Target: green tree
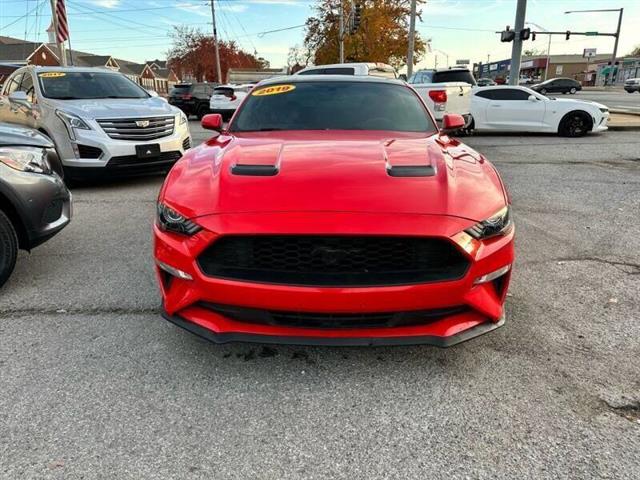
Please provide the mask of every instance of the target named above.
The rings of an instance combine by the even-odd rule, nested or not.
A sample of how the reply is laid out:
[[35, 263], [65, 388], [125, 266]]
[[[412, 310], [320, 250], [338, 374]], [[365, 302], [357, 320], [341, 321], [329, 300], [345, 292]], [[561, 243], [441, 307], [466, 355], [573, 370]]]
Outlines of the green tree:
[[[397, 68], [406, 65], [410, 8], [411, 0], [361, 0], [362, 7], [361, 23], [356, 33], [344, 37], [345, 60], [352, 62], [366, 61], [387, 63]], [[313, 52], [314, 64], [338, 63], [339, 59], [339, 13], [340, 0], [318, 0], [315, 8], [316, 12], [315, 16], [308, 18], [304, 45], [308, 51]], [[414, 54], [414, 63], [420, 62], [426, 50], [426, 42], [416, 32]], [[350, 2], [343, 2], [345, 6], [345, 24], [351, 8]], [[419, 5], [424, 5], [427, 0], [417, 0]], [[348, 30], [347, 24], [344, 30]]]
[[636, 45], [638, 46], [635, 46], [631, 53], [630, 52], [629, 56], [636, 57], [640, 57], [640, 45]]

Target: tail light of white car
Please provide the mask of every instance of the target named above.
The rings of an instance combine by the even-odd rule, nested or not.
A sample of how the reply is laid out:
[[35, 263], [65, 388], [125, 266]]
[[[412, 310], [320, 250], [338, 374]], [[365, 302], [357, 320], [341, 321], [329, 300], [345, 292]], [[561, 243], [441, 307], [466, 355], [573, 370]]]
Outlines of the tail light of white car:
[[434, 103], [434, 109], [437, 111], [444, 111], [446, 107], [447, 98], [447, 94], [446, 90], [429, 90], [428, 94], [430, 98]]

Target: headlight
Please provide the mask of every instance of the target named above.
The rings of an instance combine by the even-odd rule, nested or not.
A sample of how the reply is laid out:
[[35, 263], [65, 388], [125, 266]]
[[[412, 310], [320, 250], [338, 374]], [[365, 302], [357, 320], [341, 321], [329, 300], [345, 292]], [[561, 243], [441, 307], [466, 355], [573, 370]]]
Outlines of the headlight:
[[163, 204], [158, 203], [157, 208], [157, 225], [163, 230], [190, 236], [201, 230], [201, 227], [195, 223], [189, 220], [179, 213]]
[[183, 112], [180, 112], [179, 115], [179, 125], [183, 125], [187, 123], [188, 121], [187, 117], [186, 116]]
[[56, 110], [56, 115], [62, 120], [65, 125], [67, 129], [70, 139], [74, 140], [76, 139], [74, 129], [91, 130], [91, 128], [84, 120], [77, 116], [60, 110]]
[[486, 239], [494, 236], [506, 234], [512, 227], [512, 223], [509, 206], [506, 206], [486, 220], [478, 223], [472, 227], [465, 230], [466, 233], [477, 239]]
[[11, 147], [0, 147], [0, 162], [12, 168], [20, 171], [47, 174], [51, 174], [51, 168], [47, 160], [47, 150], [35, 147], [23, 147], [19, 148]]

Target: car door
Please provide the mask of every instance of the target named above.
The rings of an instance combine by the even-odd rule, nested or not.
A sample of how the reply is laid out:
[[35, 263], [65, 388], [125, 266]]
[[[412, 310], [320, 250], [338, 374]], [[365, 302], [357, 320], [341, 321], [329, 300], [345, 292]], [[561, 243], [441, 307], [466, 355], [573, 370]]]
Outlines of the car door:
[[528, 99], [532, 93], [523, 89], [505, 87], [493, 90], [493, 95], [486, 112], [487, 124], [496, 129], [508, 131], [536, 131], [541, 129], [544, 116], [545, 106], [545, 102], [539, 99], [533, 100]]
[[479, 130], [494, 128], [487, 122], [487, 111], [493, 97], [493, 92], [496, 90], [490, 89], [488, 90], [474, 91], [471, 100], [471, 114], [473, 118], [475, 128]]
[[22, 124], [27, 119], [19, 115], [19, 109], [18, 111], [19, 104], [9, 98], [12, 93], [19, 90], [24, 71], [19, 70], [10, 77], [5, 82], [0, 100], [0, 121], [15, 124]]

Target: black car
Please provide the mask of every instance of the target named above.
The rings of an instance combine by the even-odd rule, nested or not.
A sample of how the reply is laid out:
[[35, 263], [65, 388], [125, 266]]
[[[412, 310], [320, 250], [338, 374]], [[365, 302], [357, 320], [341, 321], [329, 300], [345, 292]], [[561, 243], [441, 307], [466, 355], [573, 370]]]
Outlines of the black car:
[[489, 78], [479, 78], [476, 83], [478, 87], [490, 86], [494, 86], [497, 85], [495, 81], [493, 79]]
[[574, 94], [578, 91], [582, 90], [582, 85], [578, 81], [568, 78], [553, 78], [532, 86], [530, 88], [544, 95], [548, 93], [562, 93], [564, 94], [569, 93]]
[[217, 83], [185, 83], [183, 84], [177, 84], [170, 90], [168, 100], [170, 104], [179, 108], [188, 116], [195, 115], [200, 119], [205, 115], [209, 113], [209, 102]]
[[15, 266], [18, 249], [30, 250], [49, 239], [65, 227], [70, 221], [72, 212], [71, 195], [55, 169], [61, 168], [52, 140], [34, 130], [0, 123], [0, 288], [7, 281]]

